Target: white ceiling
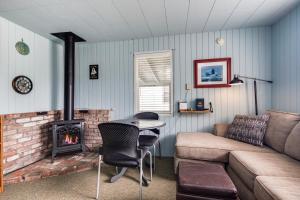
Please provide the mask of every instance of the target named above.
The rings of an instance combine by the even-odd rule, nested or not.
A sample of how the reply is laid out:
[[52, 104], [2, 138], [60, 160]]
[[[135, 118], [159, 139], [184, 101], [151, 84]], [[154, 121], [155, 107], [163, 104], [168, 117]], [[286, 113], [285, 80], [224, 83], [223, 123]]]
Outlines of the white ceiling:
[[5, 18], [44, 36], [55, 39], [48, 33], [68, 31], [72, 31], [90, 42], [109, 40], [134, 39], [180, 33], [184, 33], [210, 31], [233, 28], [238, 28], [251, 26], [270, 25], [275, 22], [281, 17], [298, 4], [300, 0], [0, 0], [0, 16]]

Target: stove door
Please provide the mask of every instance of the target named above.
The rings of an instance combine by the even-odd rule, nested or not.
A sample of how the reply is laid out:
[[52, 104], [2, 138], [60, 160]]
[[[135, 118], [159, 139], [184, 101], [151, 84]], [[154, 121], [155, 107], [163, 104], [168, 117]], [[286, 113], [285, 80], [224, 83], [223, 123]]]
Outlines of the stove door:
[[76, 125], [66, 125], [60, 127], [56, 130], [57, 134], [57, 147], [61, 147], [65, 146], [74, 145], [80, 144], [81, 137], [81, 128]]

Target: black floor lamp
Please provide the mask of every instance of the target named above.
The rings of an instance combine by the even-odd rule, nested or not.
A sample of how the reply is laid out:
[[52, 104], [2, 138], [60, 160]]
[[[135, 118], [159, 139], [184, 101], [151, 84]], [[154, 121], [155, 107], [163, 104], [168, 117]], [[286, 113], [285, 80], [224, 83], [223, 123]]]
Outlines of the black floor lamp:
[[257, 96], [257, 81], [261, 81], [269, 83], [273, 83], [272, 81], [268, 80], [267, 80], [256, 78], [244, 76], [239, 75], [235, 74], [233, 80], [231, 80], [230, 85], [240, 85], [244, 83], [244, 81], [239, 78], [242, 78], [254, 80], [254, 87], [255, 103], [255, 114], [258, 115], [258, 111]]

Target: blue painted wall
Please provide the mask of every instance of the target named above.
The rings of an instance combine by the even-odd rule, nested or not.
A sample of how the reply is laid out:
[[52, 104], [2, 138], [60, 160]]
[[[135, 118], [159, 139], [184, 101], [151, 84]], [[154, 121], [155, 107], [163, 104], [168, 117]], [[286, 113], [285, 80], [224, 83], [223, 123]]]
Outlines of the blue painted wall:
[[[232, 74], [239, 74], [269, 79], [271, 78], [271, 27], [256, 27], [250, 28], [211, 32], [164, 36], [144, 39], [95, 43], [84, 43], [76, 45], [76, 93], [75, 102], [77, 108], [106, 109], [113, 109], [112, 115], [113, 119], [125, 118], [133, 115], [133, 53], [136, 52], [174, 49], [174, 102], [185, 98], [185, 83], [193, 84], [193, 60], [203, 58], [232, 57]], [[63, 47], [30, 31], [0, 17], [0, 114], [38, 111], [60, 109], [63, 105]], [[168, 123], [162, 130], [161, 136], [164, 156], [169, 156], [173, 154], [176, 133], [180, 132], [211, 131], [214, 123], [219, 122], [231, 122], [235, 114], [254, 114], [253, 84], [250, 80], [244, 85], [239, 87], [208, 89], [194, 89], [187, 95], [190, 101], [198, 97], [204, 97], [207, 105], [210, 100], [213, 104], [215, 112], [211, 114], [199, 115], [186, 114], [186, 115], [175, 113], [171, 116], [161, 116]], [[21, 74], [26, 75], [33, 79], [34, 89], [30, 94], [23, 96], [14, 92], [11, 86], [11, 82], [14, 77]], [[266, 84], [259, 84], [259, 111], [263, 112], [271, 107], [271, 86]], [[17, 53], [13, 45], [22, 38], [31, 46], [31, 53], [27, 56], [22, 56]], [[89, 64], [100, 64], [100, 80], [88, 80]], [[224, 46], [220, 47], [215, 44], [215, 38], [222, 36], [225, 40]]]
[[273, 103], [272, 108], [279, 110], [300, 113], [300, 6], [296, 8], [286, 16], [278, 22], [272, 26], [272, 78], [274, 82], [272, 90], [272, 97]]
[[[62, 85], [63, 77], [63, 47], [45, 38], [11, 22], [5, 19], [0, 17], [0, 114], [29, 112], [49, 110], [60, 108], [62, 108], [63, 96], [63, 89]], [[27, 95], [21, 95], [15, 92], [11, 86], [13, 78], [18, 75], [27, 75], [33, 82], [33, 91]], [[15, 48], [15, 43], [23, 38], [30, 48], [30, 54], [26, 56], [20, 55]]]
[[[256, 27], [252, 28], [200, 33], [173, 35], [135, 40], [117, 41], [86, 44], [77, 45], [76, 50], [76, 108], [102, 108], [113, 109], [113, 119], [125, 118], [133, 115], [133, 53], [136, 52], [174, 49], [174, 102], [185, 98], [185, 83], [193, 84], [193, 60], [204, 58], [232, 57], [232, 74], [238, 74], [267, 79], [271, 79], [271, 27]], [[192, 100], [198, 97], [204, 97], [207, 105], [210, 100], [213, 104], [215, 113], [202, 115], [190, 114], [179, 114], [175, 112], [173, 116], [162, 116], [162, 118], [167, 124], [162, 130], [161, 136], [164, 156], [171, 156], [173, 153], [176, 133], [181, 132], [211, 131], [214, 123], [219, 122], [231, 122], [233, 118], [236, 114], [254, 114], [253, 81], [245, 81], [246, 85], [229, 88], [203, 89], [194, 89], [188, 95], [188, 99]], [[262, 113], [267, 109], [271, 108], [271, 84], [259, 83], [258, 97], [259, 103], [259, 109]], [[100, 70], [100, 76], [99, 80], [89, 80], [89, 64], [99, 64]], [[222, 36], [225, 40], [225, 44], [221, 47], [217, 46], [215, 42], [216, 38]]]

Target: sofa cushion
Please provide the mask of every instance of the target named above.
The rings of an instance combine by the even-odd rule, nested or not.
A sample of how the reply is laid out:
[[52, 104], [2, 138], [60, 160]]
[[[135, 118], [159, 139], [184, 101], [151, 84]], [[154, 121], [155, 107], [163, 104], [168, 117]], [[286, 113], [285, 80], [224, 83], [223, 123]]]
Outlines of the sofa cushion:
[[226, 136], [227, 137], [231, 139], [237, 140], [251, 144], [259, 146], [263, 146], [263, 139], [266, 132], [267, 127], [270, 116], [269, 114], [263, 114], [265, 115], [256, 116], [240, 115], [236, 115], [230, 127]]
[[284, 152], [284, 149], [287, 137], [295, 126], [300, 120], [300, 115], [295, 114], [291, 113], [278, 112], [274, 111], [269, 111], [268, 113], [270, 114], [270, 118], [266, 134], [264, 140], [265, 144], [271, 147], [279, 152]]
[[253, 151], [266, 152], [275, 152], [267, 147], [259, 147], [241, 142], [222, 137], [216, 136], [210, 133], [178, 133], [176, 140], [176, 157], [188, 159], [210, 161], [227, 163], [229, 156], [229, 152], [235, 150]]
[[225, 137], [227, 134], [229, 128], [231, 124], [219, 123], [218, 123], [214, 125], [214, 135], [222, 137]]
[[255, 195], [258, 200], [271, 200], [278, 199], [295, 200], [299, 200], [300, 198], [300, 178], [284, 177], [274, 177], [262, 176], [258, 176], [256, 179], [254, 187], [254, 191]]
[[285, 146], [284, 152], [288, 155], [298, 160], [300, 160], [300, 123], [298, 123], [293, 129], [291, 133], [289, 135], [286, 141]]
[[300, 177], [300, 162], [295, 160], [291, 158], [286, 155], [278, 153], [266, 153], [258, 152], [236, 151], [231, 151], [229, 158], [229, 165], [234, 171], [242, 180], [247, 186], [247, 187], [253, 191], [254, 185], [254, 181], [257, 176], [271, 176], [296, 177]]

